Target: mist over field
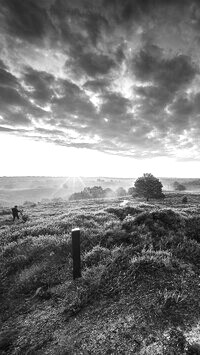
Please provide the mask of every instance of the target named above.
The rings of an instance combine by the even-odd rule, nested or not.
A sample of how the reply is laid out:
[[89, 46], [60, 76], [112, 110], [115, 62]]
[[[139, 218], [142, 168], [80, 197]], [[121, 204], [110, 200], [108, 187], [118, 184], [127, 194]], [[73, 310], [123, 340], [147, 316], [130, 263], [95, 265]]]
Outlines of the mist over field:
[[65, 177], [0, 177], [0, 205], [9, 205], [15, 203], [23, 203], [28, 200], [34, 202], [38, 202], [44, 199], [52, 199], [61, 198], [67, 200], [71, 194], [82, 191], [86, 187], [101, 186], [104, 188], [110, 187], [109, 188], [115, 189], [121, 186], [127, 189], [133, 185], [133, 179], [105, 178]]
[[[82, 191], [86, 187], [100, 186], [104, 189], [109, 188], [114, 191], [118, 188], [122, 186], [127, 192], [129, 188], [134, 186], [136, 178], [96, 177], [34, 177], [27, 176], [23, 177], [0, 177], [0, 206], [9, 206], [15, 204], [22, 204], [27, 201], [36, 202], [43, 202], [60, 198], [64, 200], [68, 200], [70, 196], [74, 193]], [[174, 190], [173, 184], [175, 181], [185, 186], [186, 188], [185, 192], [191, 192], [200, 193], [200, 179], [174, 178], [159, 178], [163, 185], [163, 190], [170, 191]]]

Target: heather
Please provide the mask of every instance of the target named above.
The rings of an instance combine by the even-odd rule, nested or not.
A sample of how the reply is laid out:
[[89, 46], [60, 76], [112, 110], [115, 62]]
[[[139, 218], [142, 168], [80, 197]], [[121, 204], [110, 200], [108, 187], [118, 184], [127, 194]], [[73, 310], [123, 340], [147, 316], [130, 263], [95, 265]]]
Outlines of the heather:
[[[1, 209], [0, 214], [0, 294], [1, 300], [0, 307], [1, 317], [0, 350], [2, 354], [161, 354], [199, 354], [200, 283], [200, 232], [199, 199], [197, 195], [187, 195], [188, 203], [182, 203], [183, 194], [166, 194], [165, 200], [152, 199], [144, 204], [144, 199], [128, 196], [123, 207], [123, 198], [103, 199], [90, 199], [86, 201], [53, 202], [29, 205], [25, 208], [30, 219], [25, 223], [21, 222], [13, 224], [9, 209]], [[72, 228], [80, 228], [81, 238], [81, 278], [73, 280], [72, 272], [71, 232]]]

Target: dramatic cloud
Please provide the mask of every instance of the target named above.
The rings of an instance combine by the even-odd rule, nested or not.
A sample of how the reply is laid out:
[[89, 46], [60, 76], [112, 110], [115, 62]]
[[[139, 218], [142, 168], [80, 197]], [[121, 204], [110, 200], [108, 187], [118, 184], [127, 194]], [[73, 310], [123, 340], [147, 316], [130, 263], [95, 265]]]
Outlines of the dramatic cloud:
[[95, 93], [101, 93], [105, 92], [109, 90], [109, 82], [105, 79], [100, 80], [96, 79], [98, 80], [90, 80], [86, 81], [84, 85], [83, 84], [83, 88], [90, 90]]
[[82, 53], [84, 54], [80, 55], [74, 59], [72, 64], [74, 72], [75, 70], [76, 72], [77, 68], [78, 68], [88, 75], [88, 76], [93, 77], [100, 75], [104, 75], [108, 73], [112, 67], [116, 66], [115, 65], [114, 61], [112, 59], [105, 55], [100, 55], [93, 53]]
[[136, 157], [173, 156], [179, 157], [179, 150], [186, 149], [191, 158], [200, 147], [199, 137], [200, 131], [199, 117], [200, 113], [199, 72], [199, 51], [200, 6], [198, 0], [99, 0], [95, 1], [91, 0], [1, 0], [0, 17], [0, 43], [2, 48], [0, 58], [0, 130], [54, 143], [58, 145], [70, 147], [88, 148], [110, 153]]
[[25, 84], [29, 89], [29, 96], [31, 97], [39, 103], [43, 104], [44, 105], [50, 101], [53, 95], [53, 90], [52, 86], [54, 82], [55, 79], [53, 75], [49, 74], [46, 72], [41, 71], [37, 71], [31, 68], [26, 68], [26, 70], [24, 76], [24, 80]]
[[133, 73], [137, 79], [143, 82], [152, 82], [160, 86], [164, 89], [167, 88], [171, 92], [175, 92], [190, 83], [195, 76], [198, 72], [196, 67], [191, 63], [191, 59], [184, 55], [180, 55], [167, 59], [163, 56], [160, 48], [154, 45], [155, 46], [149, 46], [141, 50], [138, 55], [134, 58], [133, 63]]
[[3, 11], [6, 27], [10, 34], [27, 40], [32, 40], [43, 37], [48, 30], [52, 25], [49, 19], [48, 15], [47, 10], [44, 6], [45, 2], [43, 1], [39, 1], [29, 0], [25, 1], [17, 0], [3, 0], [2, 3]]

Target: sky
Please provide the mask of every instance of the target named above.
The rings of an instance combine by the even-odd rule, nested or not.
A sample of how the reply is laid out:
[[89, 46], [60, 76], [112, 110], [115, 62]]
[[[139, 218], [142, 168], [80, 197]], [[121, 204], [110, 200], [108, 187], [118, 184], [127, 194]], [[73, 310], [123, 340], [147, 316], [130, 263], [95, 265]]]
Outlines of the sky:
[[136, 177], [146, 172], [162, 177], [199, 177], [200, 125], [200, 73], [199, 69], [200, 47], [200, 5], [198, 0], [36, 0], [0, 0], [0, 149], [1, 153], [0, 176], [40, 175], [57, 176], [101, 176]]

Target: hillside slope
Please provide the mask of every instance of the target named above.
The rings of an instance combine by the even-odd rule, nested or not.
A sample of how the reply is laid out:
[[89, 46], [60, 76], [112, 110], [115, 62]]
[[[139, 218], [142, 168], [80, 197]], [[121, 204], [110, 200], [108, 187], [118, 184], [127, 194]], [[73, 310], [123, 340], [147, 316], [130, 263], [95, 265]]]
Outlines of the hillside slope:
[[[170, 194], [164, 201], [151, 201], [148, 205], [139, 200], [130, 199], [124, 203], [120, 200], [99, 200], [65, 203], [38, 204], [26, 210], [30, 218], [26, 223], [12, 224], [10, 210], [0, 210], [0, 298], [1, 325], [0, 340], [0, 354], [127, 354], [200, 354], [200, 240], [200, 196], [190, 196], [191, 204], [181, 205], [181, 195]], [[81, 245], [82, 277], [74, 281], [72, 277], [71, 229], [79, 226], [81, 233]]]

